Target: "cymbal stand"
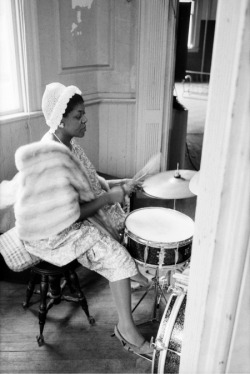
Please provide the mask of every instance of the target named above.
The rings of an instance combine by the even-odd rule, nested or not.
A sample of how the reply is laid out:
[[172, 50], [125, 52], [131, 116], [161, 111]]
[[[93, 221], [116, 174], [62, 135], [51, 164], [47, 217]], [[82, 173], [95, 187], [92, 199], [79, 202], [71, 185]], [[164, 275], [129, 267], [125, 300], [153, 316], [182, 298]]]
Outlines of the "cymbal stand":
[[[181, 176], [179, 172], [179, 163], [177, 163], [177, 167], [174, 175], [174, 178], [181, 178]], [[174, 199], [174, 202], [173, 209], [176, 210], [176, 199]]]

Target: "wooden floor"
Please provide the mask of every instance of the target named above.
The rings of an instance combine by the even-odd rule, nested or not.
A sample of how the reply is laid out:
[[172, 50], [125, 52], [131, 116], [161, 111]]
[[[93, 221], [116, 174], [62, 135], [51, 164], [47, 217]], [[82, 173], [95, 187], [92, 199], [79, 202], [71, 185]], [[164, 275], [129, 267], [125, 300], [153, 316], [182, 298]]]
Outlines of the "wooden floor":
[[[74, 304], [63, 301], [49, 310], [44, 331], [45, 345], [40, 347], [35, 340], [39, 330], [38, 319], [38, 295], [34, 295], [32, 304], [26, 311], [21, 307], [25, 296], [26, 284], [7, 281], [0, 281], [0, 313], [1, 317], [0, 324], [0, 373], [116, 373], [150, 373], [152, 364], [148, 361], [124, 350], [117, 339], [111, 336], [117, 320], [116, 312], [107, 281], [100, 276], [90, 272], [82, 267], [78, 267], [77, 272], [83, 289], [87, 298], [90, 311], [96, 321], [95, 326], [90, 326], [81, 308]], [[134, 312], [134, 317], [138, 324], [150, 318], [153, 299], [153, 289]], [[143, 334], [149, 339], [157, 334], [158, 325], [156, 322], [139, 327]], [[133, 306], [143, 292], [137, 291], [132, 293]], [[161, 314], [164, 309], [165, 301], [161, 307]]]

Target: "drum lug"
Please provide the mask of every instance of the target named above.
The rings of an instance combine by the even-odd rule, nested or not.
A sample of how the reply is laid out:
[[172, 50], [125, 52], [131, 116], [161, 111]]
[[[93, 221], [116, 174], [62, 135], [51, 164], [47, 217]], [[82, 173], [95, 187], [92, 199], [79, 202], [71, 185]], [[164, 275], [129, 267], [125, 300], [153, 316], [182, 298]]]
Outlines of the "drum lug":
[[157, 339], [156, 339], [154, 343], [151, 338], [151, 345], [155, 350], [160, 351], [166, 350], [168, 349], [167, 347], [161, 340]]
[[171, 286], [169, 287], [169, 291], [170, 291], [174, 294], [178, 296], [179, 295], [184, 294], [182, 293], [187, 293], [187, 287], [183, 286], [185, 285], [181, 286], [179, 286], [173, 285], [175, 286]]
[[124, 232], [123, 240], [123, 244], [126, 248], [127, 247], [128, 241], [128, 236], [126, 230]]
[[149, 248], [147, 244], [144, 249], [144, 267], [145, 269], [148, 257], [148, 248]]
[[159, 255], [159, 268], [162, 268], [163, 263], [164, 265], [165, 252], [165, 248], [163, 247], [161, 247]]
[[179, 244], [178, 242], [177, 247], [175, 250], [175, 265], [177, 265], [179, 258]]

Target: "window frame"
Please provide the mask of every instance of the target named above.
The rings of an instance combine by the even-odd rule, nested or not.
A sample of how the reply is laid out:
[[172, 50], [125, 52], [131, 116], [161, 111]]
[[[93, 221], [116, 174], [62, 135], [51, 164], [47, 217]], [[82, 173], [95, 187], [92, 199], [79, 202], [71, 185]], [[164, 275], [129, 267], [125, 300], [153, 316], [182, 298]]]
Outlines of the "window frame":
[[8, 10], [11, 14], [11, 18], [9, 21], [11, 25], [8, 30], [13, 35], [11, 35], [14, 47], [15, 61], [14, 63], [15, 67], [16, 78], [16, 82], [18, 93], [18, 99], [19, 105], [17, 108], [13, 109], [0, 110], [0, 115], [1, 117], [6, 115], [19, 113], [23, 113], [25, 109], [25, 104], [23, 95], [23, 91], [22, 64], [21, 65], [22, 58], [21, 53], [22, 55], [22, 49], [20, 43], [20, 27], [18, 23], [16, 8], [16, 4], [15, 0], [11, 0], [6, 3], [10, 5]]
[[37, 4], [36, 0], [29, 1], [21, 0], [11, 0], [12, 14], [14, 27], [15, 49], [17, 54], [16, 59], [18, 60], [17, 67], [20, 101], [22, 103], [17, 110], [0, 112], [0, 123], [13, 118], [23, 118], [24, 116], [28, 116], [33, 112], [41, 111], [41, 74], [40, 59], [39, 36], [38, 27]]

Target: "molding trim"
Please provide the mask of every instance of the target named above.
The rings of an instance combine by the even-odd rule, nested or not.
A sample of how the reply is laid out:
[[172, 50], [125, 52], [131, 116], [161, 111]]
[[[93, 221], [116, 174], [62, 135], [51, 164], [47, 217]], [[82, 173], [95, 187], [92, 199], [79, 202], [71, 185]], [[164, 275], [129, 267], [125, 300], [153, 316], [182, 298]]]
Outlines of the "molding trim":
[[[112, 103], [121, 104], [136, 104], [136, 99], [130, 97], [123, 94], [118, 94], [116, 97], [114, 94], [110, 93], [111, 94], [107, 94], [107, 96], [103, 95], [104, 96], [99, 96], [99, 94], [91, 94], [87, 95], [85, 94], [83, 95], [85, 104], [86, 107], [97, 104], [108, 104]], [[42, 111], [33, 111], [35, 112], [25, 113], [20, 113], [3, 116], [0, 117], [0, 124], [2, 127], [2, 125], [22, 120], [39, 117], [43, 115]]]
[[38, 25], [37, 6], [37, 0], [29, 2], [23, 2], [24, 9], [25, 27], [25, 38], [27, 58], [27, 66], [28, 102], [28, 109], [31, 111], [38, 110], [41, 104], [41, 94], [40, 90], [41, 84], [41, 69], [40, 60], [39, 37]]
[[31, 119], [29, 118], [37, 118], [44, 115], [43, 114], [42, 111], [34, 111], [36, 112], [25, 113], [21, 113], [4, 116], [0, 117], [0, 124], [1, 126], [7, 124], [19, 121]]

